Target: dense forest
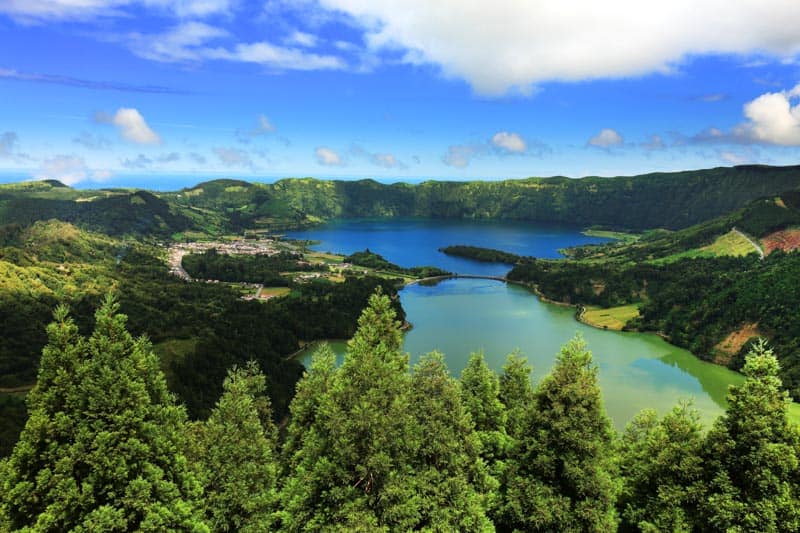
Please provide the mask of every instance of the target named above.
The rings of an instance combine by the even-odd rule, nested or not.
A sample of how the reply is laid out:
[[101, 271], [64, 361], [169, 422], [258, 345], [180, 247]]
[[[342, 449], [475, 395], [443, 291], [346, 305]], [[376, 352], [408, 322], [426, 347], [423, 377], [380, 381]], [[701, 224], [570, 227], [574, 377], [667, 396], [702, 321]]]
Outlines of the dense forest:
[[27, 400], [30, 417], [11, 455], [0, 462], [0, 530], [61, 531], [532, 531], [800, 531], [800, 431], [786, 420], [788, 398], [778, 378], [778, 362], [763, 342], [753, 346], [745, 361], [743, 385], [730, 388], [727, 411], [705, 432], [690, 405], [680, 405], [662, 416], [645, 410], [620, 434], [615, 433], [605, 413], [591, 352], [579, 337], [564, 345], [550, 374], [532, 388], [528, 364], [512, 353], [499, 377], [488, 368], [481, 354], [474, 354], [458, 379], [451, 376], [440, 353], [430, 353], [411, 368], [402, 350], [400, 324], [389, 297], [372, 294], [340, 367], [329, 349], [322, 347], [297, 385], [284, 432], [275, 427], [263, 371], [256, 362], [232, 366], [224, 380], [221, 395], [205, 420], [192, 422], [171, 394], [148, 339], [132, 337], [115, 298], [107, 296], [96, 313], [92, 334], [82, 335], [65, 306], [58, 307], [50, 324], [36, 383]]
[[182, 259], [182, 265], [191, 277], [201, 279], [212, 279], [228, 282], [239, 282], [258, 283], [274, 286], [289, 286], [291, 279], [282, 273], [290, 272], [319, 270], [323, 267], [302, 260], [298, 255], [290, 252], [282, 252], [272, 255], [261, 254], [257, 255], [231, 255], [219, 253], [214, 247], [202, 253], [184, 255]]
[[637, 230], [657, 228], [681, 229], [730, 212], [757, 198], [768, 197], [800, 187], [800, 168], [796, 167], [748, 166], [609, 178], [589, 177], [578, 179], [559, 177], [497, 181], [453, 182], [427, 181], [417, 185], [402, 183], [383, 185], [372, 180], [350, 181], [331, 181], [309, 178], [281, 180], [273, 184], [252, 183], [236, 180], [215, 180], [169, 194], [109, 188], [95, 191], [75, 190], [53, 181], [0, 185], [0, 225], [12, 223], [25, 224], [54, 218], [105, 234], [167, 237], [191, 234], [219, 234], [251, 230], [277, 231], [304, 226], [335, 218], [397, 216], [469, 219], [503, 219]]
[[366, 250], [354, 253], [344, 258], [344, 261], [356, 265], [371, 268], [382, 271], [420, 278], [432, 277], [449, 275], [450, 273], [440, 268], [431, 266], [413, 267], [402, 267], [387, 261], [382, 255]]
[[497, 181], [453, 182], [427, 181], [417, 185], [402, 183], [383, 185], [372, 180], [350, 181], [326, 181], [309, 178], [282, 180], [270, 185], [228, 180], [202, 183], [192, 188], [161, 196], [185, 212], [193, 209], [210, 209], [227, 214], [236, 227], [243, 228], [281, 224], [306, 224], [334, 218], [407, 216], [412, 217], [479, 219], [505, 219], [568, 224], [583, 226], [597, 225], [617, 229], [640, 230], [656, 228], [680, 229], [732, 211], [759, 197], [769, 196], [800, 187], [800, 169], [796, 167], [741, 166], [737, 167], [609, 178], [589, 177], [578, 179], [560, 177]]
[[[265, 370], [276, 416], [284, 415], [295, 384], [303, 369], [299, 363], [285, 359], [304, 342], [329, 338], [349, 338], [354, 332], [357, 318], [375, 287], [380, 285], [387, 294], [397, 293], [393, 281], [371, 277], [349, 278], [340, 284], [318, 280], [294, 286], [289, 296], [267, 303], [242, 301], [240, 294], [228, 286], [200, 283], [188, 283], [168, 274], [160, 247], [84, 231], [64, 222], [48, 221], [25, 227], [17, 225], [0, 227], [0, 349], [0, 456], [7, 454], [16, 439], [24, 417], [23, 394], [35, 380], [39, 358], [46, 341], [44, 328], [57, 304], [67, 303], [81, 332], [89, 331], [93, 323], [93, 311], [110, 289], [116, 290], [122, 310], [130, 316], [128, 326], [135, 335], [147, 334], [156, 347], [170, 387], [186, 405], [192, 417], [205, 417], [220, 394], [223, 377], [229, 367], [254, 359]], [[403, 311], [395, 301], [399, 314]]]

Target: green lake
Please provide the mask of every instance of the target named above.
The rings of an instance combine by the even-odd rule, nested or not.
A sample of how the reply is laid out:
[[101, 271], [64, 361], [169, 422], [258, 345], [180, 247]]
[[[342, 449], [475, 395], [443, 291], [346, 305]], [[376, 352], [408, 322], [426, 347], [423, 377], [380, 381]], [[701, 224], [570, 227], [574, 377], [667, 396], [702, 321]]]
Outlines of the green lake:
[[[687, 351], [673, 346], [655, 335], [598, 330], [574, 320], [574, 308], [545, 303], [525, 288], [497, 281], [477, 279], [450, 279], [432, 286], [410, 285], [400, 292], [402, 304], [413, 327], [405, 336], [404, 348], [410, 355], [412, 365], [422, 354], [435, 350], [443, 352], [452, 373], [458, 376], [472, 352], [482, 350], [489, 365], [497, 371], [501, 370], [507, 354], [518, 348], [534, 367], [533, 378], [537, 382], [550, 370], [560, 347], [577, 333], [583, 336], [594, 356], [607, 409], [616, 427], [620, 430], [640, 410], [652, 407], [662, 414], [681, 401], [691, 400], [706, 427], [723, 411], [728, 385], [742, 383], [742, 376], [725, 368], [701, 361]], [[340, 356], [345, 352], [345, 342], [331, 342], [332, 347]], [[304, 361], [309, 361], [313, 348], [301, 355]]]

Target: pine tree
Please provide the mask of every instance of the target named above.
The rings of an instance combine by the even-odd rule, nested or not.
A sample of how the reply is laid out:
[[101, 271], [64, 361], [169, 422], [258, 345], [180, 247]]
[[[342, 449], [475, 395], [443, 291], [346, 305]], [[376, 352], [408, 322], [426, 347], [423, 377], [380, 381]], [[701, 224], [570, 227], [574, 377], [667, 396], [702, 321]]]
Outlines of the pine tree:
[[43, 353], [37, 384], [28, 399], [29, 419], [6, 465], [1, 497], [3, 513], [14, 529], [29, 527], [38, 531], [121, 531], [208, 530], [194, 510], [194, 499], [199, 496], [199, 485], [189, 471], [184, 454], [185, 411], [174, 403], [149, 342], [145, 339], [134, 340], [125, 329], [126, 317], [118, 313], [118, 304], [110, 295], [96, 314], [95, 331], [88, 340], [81, 337], [64, 307], [56, 309], [54, 323], [48, 327], [49, 342]]
[[506, 416], [506, 433], [513, 439], [520, 439], [525, 429], [525, 414], [534, 401], [534, 391], [531, 381], [532, 367], [528, 364], [526, 359], [515, 352], [508, 355], [503, 371], [499, 379], [499, 391], [498, 398], [505, 408]]
[[622, 438], [620, 465], [623, 484], [618, 503], [622, 521], [620, 531], [644, 531], [648, 532], [673, 531], [691, 531], [700, 525], [697, 520], [697, 511], [703, 468], [702, 456], [703, 438], [697, 412], [683, 403], [659, 420], [654, 410], [646, 410], [636, 416], [628, 426]]
[[507, 476], [509, 481], [500, 526], [528, 531], [611, 531], [616, 527], [613, 433], [604, 409], [597, 379], [597, 369], [583, 340], [578, 336], [561, 349], [552, 373], [543, 380], [536, 390], [534, 403], [528, 413], [525, 432], [509, 461]]
[[478, 441], [471, 418], [461, 402], [459, 383], [450, 376], [442, 355], [434, 352], [423, 357], [415, 367], [412, 377], [411, 411], [416, 414], [417, 423], [424, 432], [424, 437], [414, 459], [415, 485], [421, 504], [420, 519], [414, 528], [432, 531], [493, 531], [493, 527], [486, 516], [483, 497], [478, 490], [486, 490], [487, 474], [485, 466], [478, 456]]
[[462, 401], [473, 420], [480, 440], [482, 457], [491, 468], [498, 461], [503, 459], [508, 441], [505, 429], [505, 407], [499, 398], [500, 388], [498, 376], [489, 368], [485, 361], [483, 353], [478, 352], [472, 354], [460, 377], [462, 393]]
[[759, 341], [748, 355], [743, 369], [746, 379], [743, 385], [729, 389], [727, 413], [718, 419], [707, 436], [705, 451], [707, 492], [703, 509], [704, 524], [711, 530], [778, 532], [800, 530], [800, 471], [797, 466], [800, 455], [800, 438], [797, 427], [790, 425], [787, 418], [788, 394], [782, 390], [777, 359], [765, 343]]
[[255, 363], [251, 362], [244, 368], [233, 368], [228, 374], [223, 386], [223, 394], [206, 422], [198, 423], [192, 435], [193, 462], [204, 487], [203, 504], [207, 521], [213, 531], [231, 531], [254, 532], [267, 530], [277, 501], [276, 482], [277, 478], [276, 441], [277, 436], [266, 392], [266, 379]]
[[419, 500], [414, 491], [412, 461], [420, 439], [420, 431], [408, 406], [410, 383], [407, 355], [400, 352], [402, 337], [389, 298], [376, 293], [359, 319], [357, 332], [350, 342], [343, 364], [334, 374], [329, 390], [321, 395], [309, 430], [310, 436], [303, 440], [293, 459], [297, 465], [284, 486], [282, 496], [281, 529], [289, 531], [347, 528], [360, 523], [364, 531], [401, 530], [412, 528], [418, 519]]

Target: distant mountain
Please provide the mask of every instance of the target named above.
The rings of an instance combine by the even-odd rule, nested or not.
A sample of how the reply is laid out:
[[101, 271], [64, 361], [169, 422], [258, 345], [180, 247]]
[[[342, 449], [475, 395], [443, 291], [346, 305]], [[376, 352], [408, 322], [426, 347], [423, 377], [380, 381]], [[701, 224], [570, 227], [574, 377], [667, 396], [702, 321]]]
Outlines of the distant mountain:
[[308, 224], [332, 218], [376, 217], [416, 217], [478, 219], [499, 219], [601, 226], [616, 229], [639, 230], [654, 228], [682, 229], [743, 207], [753, 200], [800, 188], [800, 167], [738, 166], [703, 170], [609, 178], [589, 177], [578, 179], [559, 177], [495, 181], [449, 182], [429, 181], [416, 185], [401, 183], [386, 185], [373, 180], [333, 181], [310, 178], [285, 179], [272, 184], [253, 184], [232, 180], [210, 181], [182, 191], [160, 195], [182, 209], [213, 209], [225, 212], [231, 227], [237, 228]]
[[112, 235], [153, 235], [166, 238], [186, 231], [213, 234], [253, 230], [277, 231], [306, 226], [335, 218], [378, 217], [415, 217], [461, 219], [498, 219], [591, 226], [634, 231], [657, 228], [678, 230], [730, 213], [754, 200], [800, 189], [800, 167], [741, 166], [612, 178], [588, 177], [577, 179], [558, 177], [492, 181], [453, 182], [429, 181], [414, 185], [399, 183], [388, 185], [371, 180], [337, 181], [302, 178], [285, 179], [269, 185], [229, 179], [208, 181], [176, 192], [160, 193], [126, 189], [76, 190], [54, 181], [30, 182], [0, 186], [0, 224], [15, 223], [24, 225], [53, 218]]

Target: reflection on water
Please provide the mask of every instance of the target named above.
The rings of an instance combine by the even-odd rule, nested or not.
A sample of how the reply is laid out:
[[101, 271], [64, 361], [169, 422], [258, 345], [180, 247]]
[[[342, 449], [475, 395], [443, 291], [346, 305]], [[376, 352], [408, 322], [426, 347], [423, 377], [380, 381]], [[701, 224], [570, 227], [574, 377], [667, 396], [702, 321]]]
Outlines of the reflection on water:
[[[640, 409], [653, 408], [662, 414], [682, 400], [692, 400], [706, 426], [723, 411], [728, 385], [742, 382], [742, 376], [722, 367], [698, 360], [688, 352], [670, 345], [655, 335], [617, 332], [595, 329], [575, 321], [573, 308], [544, 303], [524, 288], [495, 281], [462, 278], [447, 280], [433, 286], [412, 285], [401, 291], [401, 299], [409, 320], [415, 326], [405, 335], [404, 349], [409, 352], [412, 364], [423, 354], [435, 350], [443, 351], [452, 374], [459, 375], [472, 352], [482, 350], [490, 367], [499, 372], [508, 353], [518, 348], [534, 367], [533, 380], [537, 382], [550, 370], [561, 346], [578, 332], [585, 338], [599, 368], [599, 379], [607, 409], [616, 427], [620, 430]], [[345, 343], [337, 343], [332, 347], [340, 354], [344, 352]]]

